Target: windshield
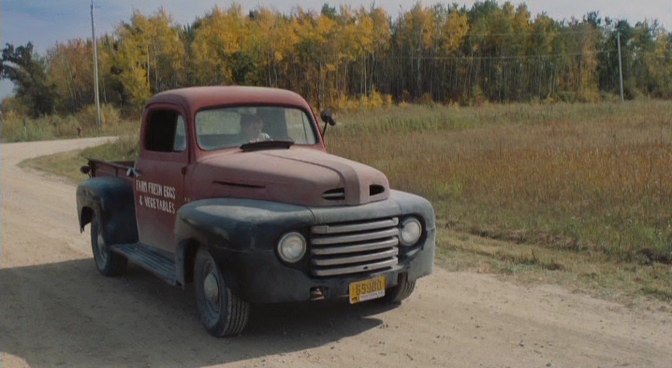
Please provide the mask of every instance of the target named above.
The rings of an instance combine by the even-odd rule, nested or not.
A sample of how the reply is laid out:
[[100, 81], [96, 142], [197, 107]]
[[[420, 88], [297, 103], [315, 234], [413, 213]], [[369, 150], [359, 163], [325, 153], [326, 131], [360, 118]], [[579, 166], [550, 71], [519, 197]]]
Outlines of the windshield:
[[306, 112], [298, 108], [271, 106], [245, 106], [241, 107], [228, 107], [204, 110], [197, 112], [195, 123], [198, 143], [203, 150], [213, 150], [232, 147], [238, 147], [244, 144], [265, 141], [290, 141], [295, 144], [304, 145], [316, 144], [318, 140], [312, 121]]

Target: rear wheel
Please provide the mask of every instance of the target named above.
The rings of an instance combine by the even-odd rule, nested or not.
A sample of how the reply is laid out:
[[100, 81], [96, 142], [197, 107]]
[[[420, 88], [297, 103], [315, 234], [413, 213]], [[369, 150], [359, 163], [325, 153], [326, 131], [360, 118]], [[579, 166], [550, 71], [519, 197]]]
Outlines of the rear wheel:
[[237, 296], [228, 288], [220, 270], [210, 253], [205, 248], [200, 248], [197, 253], [195, 261], [194, 276], [195, 290], [200, 319], [207, 331], [212, 335], [217, 337], [237, 335], [241, 333], [247, 324], [249, 313], [249, 304]]
[[127, 259], [121, 255], [110, 251], [109, 247], [106, 243], [103, 236], [102, 227], [98, 216], [94, 215], [91, 222], [91, 242], [94, 259], [98, 270], [102, 274], [106, 276], [119, 276], [125, 272], [127, 265]]
[[403, 300], [407, 298], [413, 293], [415, 286], [415, 280], [409, 281], [406, 274], [399, 274], [397, 286], [392, 287], [387, 289], [383, 298], [383, 303], [399, 303]]

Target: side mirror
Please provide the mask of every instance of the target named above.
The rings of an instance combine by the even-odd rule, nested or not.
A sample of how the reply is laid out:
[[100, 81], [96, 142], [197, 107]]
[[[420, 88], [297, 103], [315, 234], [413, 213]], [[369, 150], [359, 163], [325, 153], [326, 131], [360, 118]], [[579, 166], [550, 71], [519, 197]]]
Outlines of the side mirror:
[[324, 138], [326, 131], [326, 130], [329, 125], [333, 126], [337, 124], [333, 117], [333, 114], [331, 110], [326, 110], [321, 113], [320, 117], [323, 122], [325, 122], [325, 124], [321, 135]]
[[331, 110], [326, 110], [322, 112], [320, 118], [321, 116], [322, 121], [329, 124], [329, 125], [333, 126], [337, 123], [336, 122], [333, 117], [333, 114]]

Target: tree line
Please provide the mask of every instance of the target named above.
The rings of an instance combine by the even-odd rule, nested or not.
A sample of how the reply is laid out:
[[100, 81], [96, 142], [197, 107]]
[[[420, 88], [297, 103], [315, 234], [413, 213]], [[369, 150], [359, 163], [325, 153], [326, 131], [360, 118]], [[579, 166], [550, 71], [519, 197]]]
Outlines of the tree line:
[[[489, 0], [477, 2], [470, 7], [454, 5], [423, 6], [419, 3], [393, 19], [383, 8], [331, 7], [326, 3], [319, 12], [297, 9], [287, 15], [264, 7], [244, 13], [240, 6], [218, 7], [186, 26], [177, 25], [163, 8], [149, 16], [136, 11], [129, 20], [120, 24], [113, 33], [98, 38], [101, 101], [123, 108], [139, 109], [152, 94], [168, 89], [196, 85], [262, 85], [292, 89], [307, 97], [318, 107], [331, 106], [338, 100], [363, 98], [375, 94], [389, 95], [394, 101], [477, 103], [483, 101], [505, 102], [543, 100], [594, 101], [619, 92], [617, 39], [620, 33], [625, 98], [634, 98], [641, 95], [659, 98], [672, 98], [672, 35], [656, 22], [638, 22], [634, 26], [625, 20], [603, 19], [594, 11], [580, 19], [556, 20], [543, 13], [533, 18], [526, 6]], [[33, 115], [74, 112], [93, 102], [92, 43], [90, 39], [76, 39], [56, 44], [43, 55], [36, 53], [30, 43], [24, 46], [5, 45], [2, 55], [1, 76], [12, 80], [16, 86], [16, 105]]]

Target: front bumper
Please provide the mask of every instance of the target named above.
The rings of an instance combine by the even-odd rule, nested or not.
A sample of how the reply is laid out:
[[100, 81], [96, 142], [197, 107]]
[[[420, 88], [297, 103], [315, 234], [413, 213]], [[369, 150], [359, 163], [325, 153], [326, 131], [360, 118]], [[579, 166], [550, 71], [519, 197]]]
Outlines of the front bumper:
[[397, 285], [399, 275], [406, 273], [408, 280], [412, 281], [431, 273], [432, 269], [435, 249], [435, 230], [428, 232], [423, 244], [417, 246], [406, 255], [400, 256], [399, 263], [389, 269], [353, 275], [330, 277], [317, 277], [310, 275], [307, 271], [291, 267], [280, 261], [274, 252], [266, 252], [262, 254], [243, 253], [226, 255], [229, 261], [234, 261], [237, 266], [236, 272], [229, 275], [230, 282], [235, 285], [234, 290], [241, 298], [254, 303], [269, 303], [307, 301], [316, 298], [310, 294], [312, 290], [319, 289], [324, 299], [332, 300], [348, 296], [350, 283], [373, 278], [379, 276], [385, 276], [389, 288]]

